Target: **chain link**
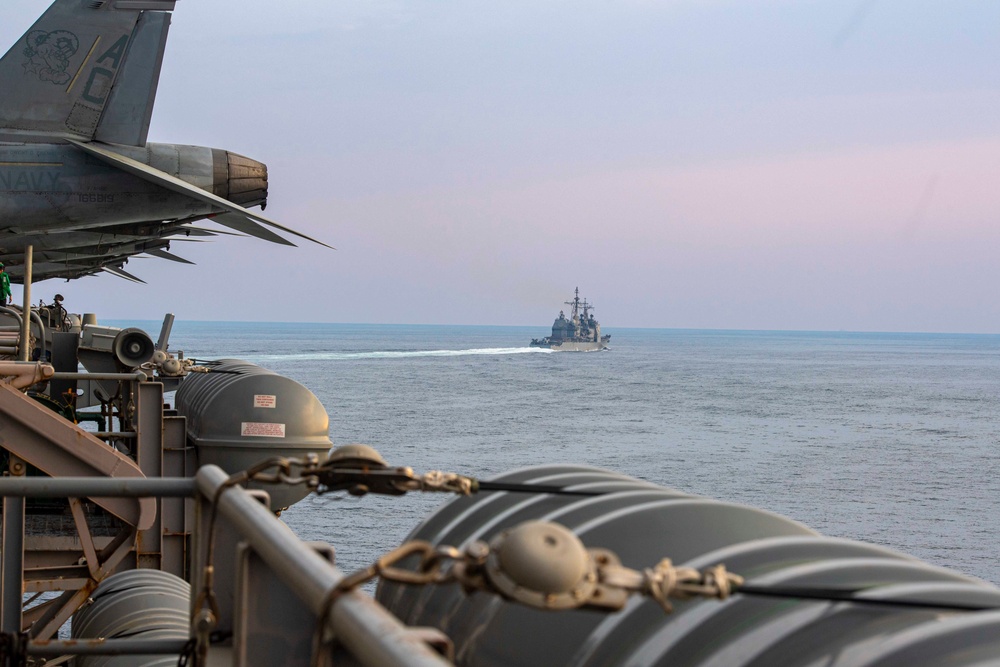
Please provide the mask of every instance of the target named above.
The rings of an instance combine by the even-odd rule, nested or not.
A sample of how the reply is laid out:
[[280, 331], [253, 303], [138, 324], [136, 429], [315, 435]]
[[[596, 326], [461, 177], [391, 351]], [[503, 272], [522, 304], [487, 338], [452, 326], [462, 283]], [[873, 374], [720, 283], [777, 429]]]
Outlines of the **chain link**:
[[468, 495], [472, 493], [473, 482], [471, 478], [454, 473], [438, 471], [429, 471], [421, 475], [414, 474], [410, 471], [412, 479], [397, 485], [407, 490], [454, 493], [460, 495]]
[[700, 572], [692, 568], [674, 567], [670, 559], [665, 559], [653, 567], [643, 571], [643, 582], [640, 592], [650, 596], [659, 603], [666, 613], [670, 613], [673, 607], [669, 599], [686, 600], [697, 597], [727, 599], [733, 591], [734, 587], [741, 585], [744, 580], [738, 575], [728, 573], [723, 565], [719, 564]]
[[[669, 614], [673, 608], [670, 600], [688, 600], [696, 597], [726, 599], [743, 583], [743, 578], [729, 572], [720, 564], [700, 572], [692, 568], [674, 567], [670, 559], [663, 559], [656, 566], [639, 571], [621, 566], [615, 556], [604, 549], [589, 550], [595, 562], [600, 592], [589, 598], [580, 599], [574, 607], [593, 607], [621, 609], [629, 593], [651, 597]], [[480, 541], [474, 542], [464, 551], [449, 546], [437, 547], [425, 541], [413, 541], [404, 544], [383, 556], [370, 566], [345, 577], [336, 588], [341, 594], [377, 578], [405, 585], [439, 585], [458, 582], [467, 592], [481, 591], [504, 595], [491, 580], [485, 566], [491, 551], [490, 546]], [[400, 562], [414, 556], [420, 557], [413, 568], [399, 567]], [[530, 600], [519, 597], [518, 602], [531, 604]], [[608, 595], [608, 590], [626, 595]]]

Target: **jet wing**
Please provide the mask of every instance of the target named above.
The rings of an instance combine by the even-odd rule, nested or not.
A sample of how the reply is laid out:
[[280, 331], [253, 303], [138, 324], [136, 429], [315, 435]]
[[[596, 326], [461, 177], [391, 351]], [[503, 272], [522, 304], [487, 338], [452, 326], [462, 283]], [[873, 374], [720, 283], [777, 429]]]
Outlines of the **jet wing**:
[[[116, 167], [126, 172], [170, 190], [212, 205], [253, 222], [258, 223], [286, 232], [334, 250], [332, 246], [280, 224], [263, 216], [190, 184], [167, 173], [122, 155], [104, 146], [93, 143], [85, 143], [70, 139], [66, 140], [80, 149], [104, 162]], [[252, 227], [244, 227], [237, 230], [257, 236], [248, 230]], [[275, 240], [266, 236], [261, 236], [270, 240]]]

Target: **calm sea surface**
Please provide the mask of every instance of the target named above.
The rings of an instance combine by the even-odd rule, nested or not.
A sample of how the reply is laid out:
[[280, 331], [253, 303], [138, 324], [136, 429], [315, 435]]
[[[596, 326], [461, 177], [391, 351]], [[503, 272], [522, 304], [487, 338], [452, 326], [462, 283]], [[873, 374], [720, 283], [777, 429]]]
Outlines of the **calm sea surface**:
[[[1000, 437], [1000, 336], [612, 329], [612, 350], [596, 354], [549, 353], [524, 346], [546, 328], [177, 322], [170, 347], [201, 359], [233, 357], [249, 360], [301, 382], [316, 394], [331, 415], [331, 437], [336, 445], [361, 442], [375, 446], [391, 464], [454, 471], [482, 477], [537, 463], [584, 463], [612, 469], [684, 491], [756, 506], [794, 518], [825, 534], [874, 542], [1000, 584]], [[285, 519], [302, 538], [335, 544], [339, 565], [349, 572], [399, 543], [418, 522], [444, 500], [438, 496], [410, 494], [401, 498], [309, 498], [286, 512]], [[158, 324], [142, 323], [155, 339]]]

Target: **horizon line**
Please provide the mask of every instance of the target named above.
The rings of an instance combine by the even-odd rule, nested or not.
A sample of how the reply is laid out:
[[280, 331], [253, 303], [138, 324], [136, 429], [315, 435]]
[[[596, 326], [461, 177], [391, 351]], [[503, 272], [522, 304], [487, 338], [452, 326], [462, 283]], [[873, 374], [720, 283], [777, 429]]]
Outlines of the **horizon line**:
[[[811, 329], [795, 329], [779, 328], [775, 329], [712, 327], [664, 327], [642, 326], [616, 326], [607, 328], [602, 327], [602, 331], [612, 333], [617, 330], [632, 331], [716, 332], [723, 333], [783, 333], [806, 334], [856, 334], [939, 335], [982, 336], [1000, 336], [998, 332], [923, 331], [885, 330]], [[196, 324], [238, 324], [360, 326], [413, 327], [468, 327], [522, 329], [527, 328], [548, 329], [548, 326], [516, 324], [466, 324], [444, 323], [336, 322], [302, 321], [225, 320], [195, 320], [177, 318], [174, 323], [182, 322]], [[161, 323], [162, 319], [110, 317], [104, 321], [149, 322]]]

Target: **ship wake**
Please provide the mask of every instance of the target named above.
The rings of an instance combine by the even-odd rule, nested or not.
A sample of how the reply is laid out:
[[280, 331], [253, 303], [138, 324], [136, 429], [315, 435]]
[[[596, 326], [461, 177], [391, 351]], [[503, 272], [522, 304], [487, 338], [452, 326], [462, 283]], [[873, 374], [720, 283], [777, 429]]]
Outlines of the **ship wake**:
[[291, 354], [271, 355], [247, 355], [246, 359], [257, 363], [271, 361], [323, 361], [381, 359], [395, 359], [429, 357], [495, 356], [526, 354], [551, 354], [552, 350], [543, 348], [531, 347], [513, 347], [509, 348], [478, 348], [459, 350], [405, 350], [401, 351], [393, 350], [357, 352], [308, 352]]

